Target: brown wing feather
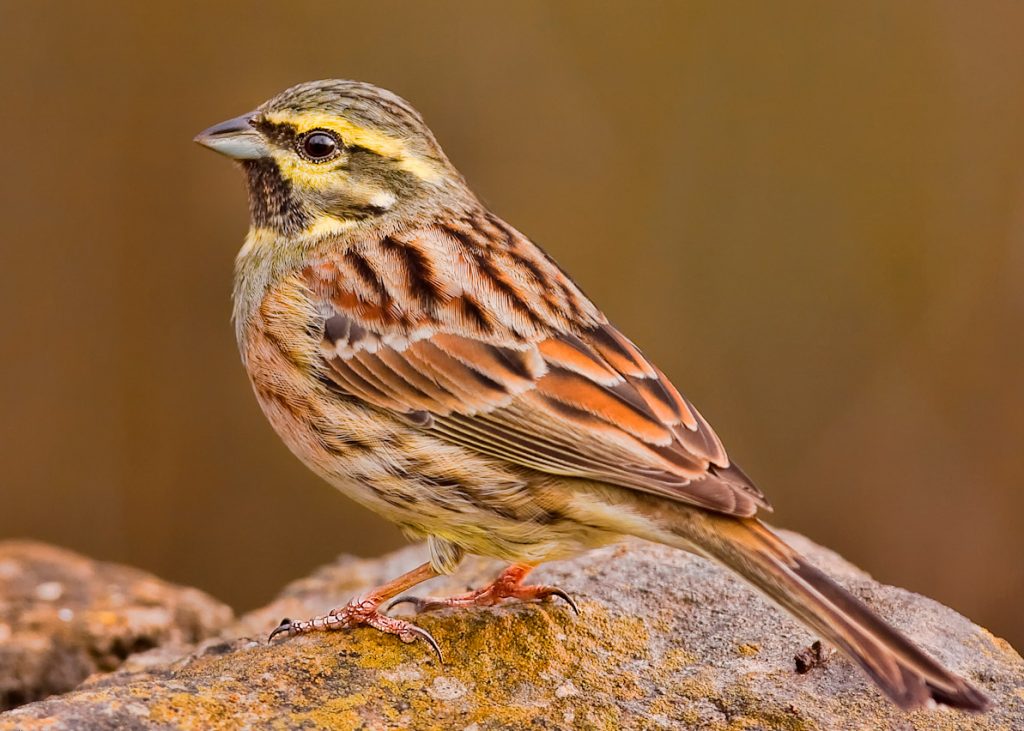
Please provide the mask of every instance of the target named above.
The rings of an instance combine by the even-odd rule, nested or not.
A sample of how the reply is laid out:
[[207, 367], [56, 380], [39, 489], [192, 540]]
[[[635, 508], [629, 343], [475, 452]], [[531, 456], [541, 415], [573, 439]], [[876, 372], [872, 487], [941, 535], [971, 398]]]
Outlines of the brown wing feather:
[[[730, 460], [713, 430], [694, 408], [627, 338], [612, 327], [548, 258], [496, 218], [486, 222], [392, 236], [328, 258], [303, 273], [325, 316], [322, 349], [326, 374], [345, 394], [406, 417], [448, 440], [487, 454], [548, 473], [593, 478], [741, 516], [769, 507], [763, 495]], [[480, 238], [499, 225], [510, 234], [499, 249]], [[429, 282], [416, 281], [429, 272]]]

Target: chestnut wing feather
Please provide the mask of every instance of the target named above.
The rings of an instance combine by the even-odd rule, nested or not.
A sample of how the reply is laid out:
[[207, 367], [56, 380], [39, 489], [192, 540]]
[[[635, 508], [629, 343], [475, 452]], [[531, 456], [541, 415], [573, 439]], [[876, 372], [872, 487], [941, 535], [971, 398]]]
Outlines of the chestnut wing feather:
[[[530, 292], [516, 303], [506, 303], [514, 279], [499, 285], [462, 287], [458, 278], [475, 272], [447, 272], [439, 263], [452, 260], [452, 253], [436, 250], [452, 243], [452, 236], [418, 234], [385, 244], [390, 252], [401, 246], [415, 247], [416, 254], [403, 254], [432, 278], [403, 292], [393, 271], [388, 289], [382, 276], [370, 276], [375, 251], [367, 247], [358, 255], [364, 289], [344, 274], [340, 257], [307, 269], [304, 276], [325, 315], [321, 349], [325, 374], [342, 393], [391, 412], [456, 444], [542, 472], [604, 481], [731, 514], [747, 516], [768, 505], [764, 496], [729, 459], [717, 436], [700, 414], [644, 356], [598, 312], [565, 328], [551, 312], [529, 310]], [[546, 297], [552, 311], [559, 304]], [[554, 267], [550, 276], [565, 276]], [[532, 267], [542, 272], [543, 260]]]

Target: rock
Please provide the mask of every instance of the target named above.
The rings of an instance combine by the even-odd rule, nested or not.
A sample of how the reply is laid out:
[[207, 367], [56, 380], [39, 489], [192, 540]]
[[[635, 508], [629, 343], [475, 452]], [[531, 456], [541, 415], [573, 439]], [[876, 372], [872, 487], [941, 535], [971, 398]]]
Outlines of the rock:
[[[1024, 729], [1024, 660], [1006, 643], [930, 599], [876, 583], [834, 554], [792, 534], [785, 536], [940, 660], [981, 687], [994, 701], [994, 710], [982, 717], [943, 709], [905, 714], [896, 709], [844, 658], [819, 651], [799, 675], [793, 658], [816, 639], [724, 571], [696, 557], [656, 545], [632, 543], [539, 568], [536, 580], [561, 585], [581, 603], [580, 618], [560, 602], [445, 612], [421, 616], [417, 622], [435, 635], [447, 657], [442, 667], [424, 643], [407, 645], [369, 629], [306, 635], [267, 644], [264, 638], [283, 616], [304, 617], [343, 603], [354, 593], [414, 566], [427, 555], [419, 545], [373, 561], [345, 558], [286, 588], [273, 604], [243, 617], [231, 631], [246, 637], [202, 643], [182, 658], [158, 651], [136, 656], [118, 672], [94, 677], [74, 692], [0, 714], [0, 731], [44, 729], [214, 729], [261, 728], [300, 729], [686, 729]], [[473, 559], [456, 576], [438, 579], [425, 587], [433, 594], [457, 592], [486, 580], [498, 567], [492, 562]]]
[[115, 670], [129, 655], [161, 645], [176, 644], [188, 647], [225, 627], [234, 618], [230, 608], [199, 591], [170, 584], [137, 569], [94, 561], [64, 549], [26, 541], [0, 541], [0, 710], [70, 690], [92, 673]]

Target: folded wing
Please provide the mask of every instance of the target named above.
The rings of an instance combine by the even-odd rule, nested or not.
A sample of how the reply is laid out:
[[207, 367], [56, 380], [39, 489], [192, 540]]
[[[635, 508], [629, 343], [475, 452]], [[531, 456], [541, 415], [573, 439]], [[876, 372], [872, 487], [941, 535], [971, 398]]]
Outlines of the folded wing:
[[[418, 232], [326, 259], [303, 273], [324, 315], [321, 351], [325, 373], [341, 394], [364, 401], [467, 448], [543, 472], [603, 481], [745, 517], [769, 506], [763, 495], [729, 459], [717, 436], [700, 414], [631, 342], [594, 310], [585, 316], [571, 316], [583, 295], [563, 284], [544, 288], [547, 297], [514, 294], [533, 280], [564, 275], [548, 260], [532, 260], [524, 278], [506, 273], [521, 259], [540, 250], [514, 251], [510, 260], [481, 264], [479, 252], [464, 253], [465, 242], [448, 232]], [[531, 301], [544, 302], [544, 307], [532, 308]]]

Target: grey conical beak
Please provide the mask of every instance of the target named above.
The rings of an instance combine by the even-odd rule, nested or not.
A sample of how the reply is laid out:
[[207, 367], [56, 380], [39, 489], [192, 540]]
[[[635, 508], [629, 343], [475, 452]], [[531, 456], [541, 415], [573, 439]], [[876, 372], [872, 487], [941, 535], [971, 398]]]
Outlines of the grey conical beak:
[[262, 135], [251, 125], [256, 113], [249, 113], [212, 126], [197, 135], [194, 141], [212, 150], [237, 160], [251, 160], [266, 157], [269, 152]]

